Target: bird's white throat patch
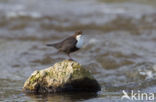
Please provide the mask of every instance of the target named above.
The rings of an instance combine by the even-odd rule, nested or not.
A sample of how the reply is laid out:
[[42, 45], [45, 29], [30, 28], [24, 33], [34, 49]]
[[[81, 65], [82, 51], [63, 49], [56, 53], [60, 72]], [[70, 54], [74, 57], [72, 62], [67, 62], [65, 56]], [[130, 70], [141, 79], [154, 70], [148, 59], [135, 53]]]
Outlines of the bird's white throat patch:
[[76, 46], [77, 48], [81, 48], [82, 47], [84, 43], [84, 38], [83, 40], [82, 35], [78, 35], [77, 37], [76, 35], [77, 42]]

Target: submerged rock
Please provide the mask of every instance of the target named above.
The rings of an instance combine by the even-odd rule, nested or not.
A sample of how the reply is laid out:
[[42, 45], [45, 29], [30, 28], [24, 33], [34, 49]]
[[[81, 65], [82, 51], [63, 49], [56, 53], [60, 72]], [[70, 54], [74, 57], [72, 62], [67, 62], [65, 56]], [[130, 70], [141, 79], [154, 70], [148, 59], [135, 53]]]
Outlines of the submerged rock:
[[90, 72], [85, 69], [78, 63], [74, 61], [64, 60], [64, 61], [56, 63], [56, 64], [49, 68], [38, 71], [34, 71], [31, 76], [27, 79], [24, 85], [23, 90], [27, 92], [47, 93], [61, 92], [70, 91], [78, 91], [95, 92], [100, 91], [101, 89], [100, 85], [98, 83], [93, 77]]

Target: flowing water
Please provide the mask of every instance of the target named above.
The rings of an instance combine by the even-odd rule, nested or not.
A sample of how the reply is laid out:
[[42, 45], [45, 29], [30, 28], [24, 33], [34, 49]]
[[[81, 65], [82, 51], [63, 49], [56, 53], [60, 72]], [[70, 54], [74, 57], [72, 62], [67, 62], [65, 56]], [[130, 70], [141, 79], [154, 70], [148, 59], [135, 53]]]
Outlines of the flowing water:
[[[0, 3], [0, 72], [0, 101], [30, 101], [41, 102], [45, 101], [54, 102], [71, 102], [76, 101], [95, 102], [121, 102], [122, 90], [129, 92], [132, 90], [136, 91], [156, 93], [156, 20], [156, 0], [1, 0]], [[42, 95], [27, 94], [21, 91], [25, 81], [31, 74], [34, 71], [49, 67], [55, 63], [69, 57], [61, 54], [57, 56], [55, 48], [46, 47], [45, 44], [55, 42], [73, 34], [76, 30], [82, 30], [86, 37], [84, 48], [77, 52], [72, 54], [72, 57], [88, 69], [98, 81], [103, 89], [97, 93], [66, 93]]]

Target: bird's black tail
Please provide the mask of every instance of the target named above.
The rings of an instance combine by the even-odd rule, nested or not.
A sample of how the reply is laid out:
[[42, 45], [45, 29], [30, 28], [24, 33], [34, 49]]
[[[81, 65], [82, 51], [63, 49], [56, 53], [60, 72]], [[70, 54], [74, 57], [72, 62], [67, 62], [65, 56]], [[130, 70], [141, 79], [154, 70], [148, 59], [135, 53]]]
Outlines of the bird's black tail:
[[46, 46], [52, 46], [52, 47], [56, 45], [54, 44], [46, 44]]
[[59, 43], [55, 43], [53, 44], [46, 44], [46, 46], [54, 47], [55, 48], [59, 49], [60, 48], [60, 44]]

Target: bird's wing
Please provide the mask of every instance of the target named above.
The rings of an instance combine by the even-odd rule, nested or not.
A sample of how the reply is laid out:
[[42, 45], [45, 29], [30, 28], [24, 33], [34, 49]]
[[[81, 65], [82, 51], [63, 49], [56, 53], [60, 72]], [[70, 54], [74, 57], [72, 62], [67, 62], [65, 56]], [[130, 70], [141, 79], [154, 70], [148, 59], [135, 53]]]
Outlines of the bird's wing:
[[65, 51], [67, 51], [75, 47], [75, 46], [77, 42], [77, 41], [74, 37], [70, 37], [68, 38], [64, 40], [63, 40], [62, 44], [63, 44], [60, 50]]

